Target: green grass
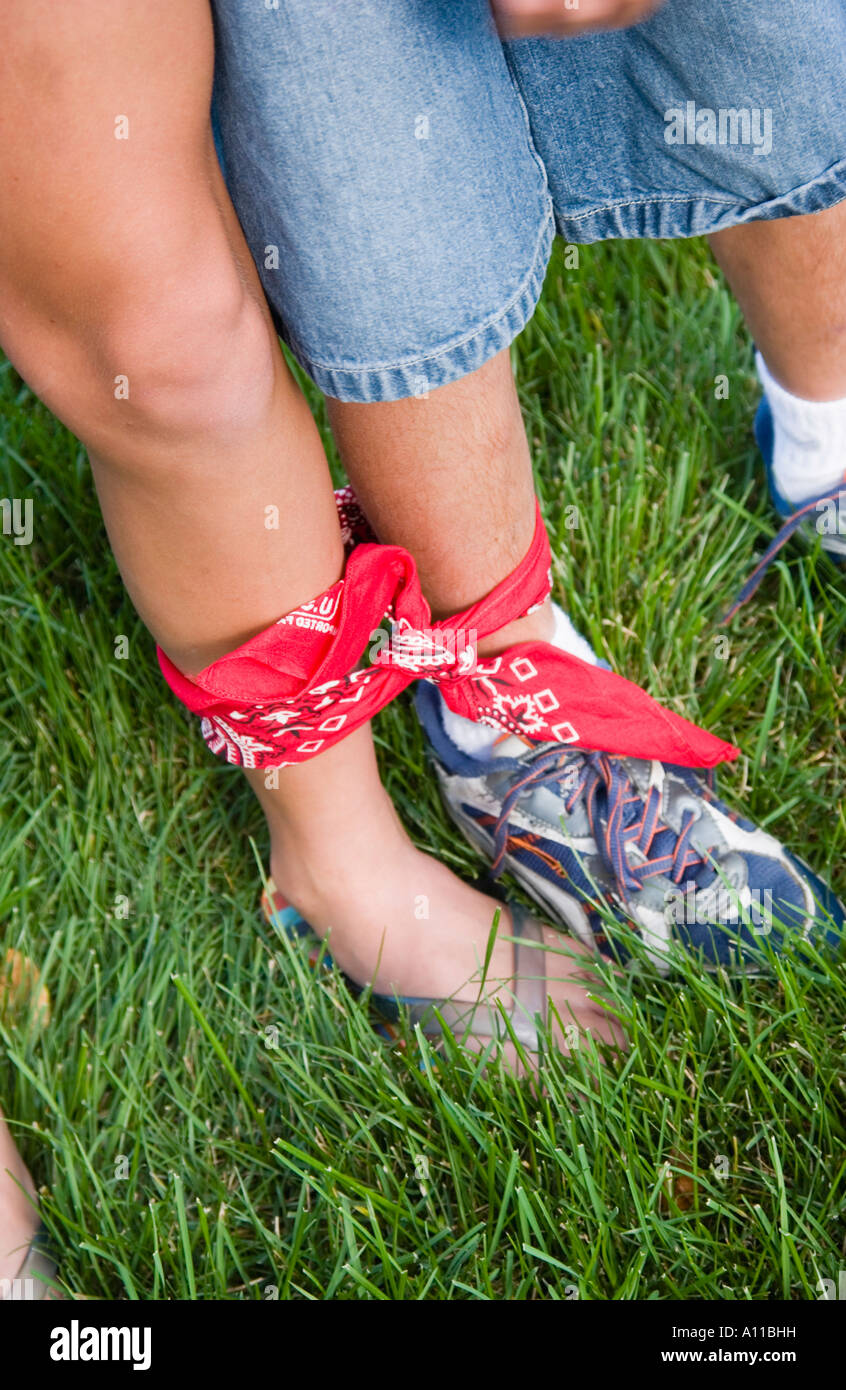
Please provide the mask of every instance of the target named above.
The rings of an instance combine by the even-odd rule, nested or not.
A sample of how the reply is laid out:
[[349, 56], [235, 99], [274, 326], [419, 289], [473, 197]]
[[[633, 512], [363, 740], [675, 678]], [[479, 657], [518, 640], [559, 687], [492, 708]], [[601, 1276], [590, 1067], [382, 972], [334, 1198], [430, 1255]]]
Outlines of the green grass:
[[[782, 962], [773, 979], [735, 983], [689, 971], [670, 982], [640, 970], [617, 986], [618, 1007], [633, 1045], [626, 1059], [594, 1075], [588, 1054], [548, 1061], [545, 1096], [466, 1055], [429, 1065], [375, 1037], [363, 1005], [259, 920], [253, 838], [265, 850], [260, 814], [240, 776], [214, 761], [158, 677], [151, 643], [124, 596], [104, 535], [83, 450], [4, 364], [0, 369], [0, 495], [33, 498], [36, 536], [28, 548], [0, 538], [3, 667], [0, 781], [0, 941], [36, 959], [53, 996], [53, 1022], [44, 1034], [6, 1026], [0, 1095], [38, 1182], [68, 1288], [98, 1297], [380, 1299], [811, 1298], [845, 1266], [844, 964]], [[722, 777], [726, 791], [845, 890], [844, 591], [821, 557], [792, 549], [727, 632], [717, 621], [774, 528], [750, 431], [756, 396], [750, 345], [733, 302], [699, 244], [583, 248], [578, 271], [556, 254], [539, 311], [516, 347], [517, 377], [556, 560], [557, 593], [602, 654], [669, 704], [741, 745], [745, 757]], [[464, 873], [480, 864], [457, 840], [439, 804], [409, 705], [402, 699], [376, 722], [383, 773], [412, 837]], [[729, 376], [729, 399], [715, 399], [716, 375]], [[114, 656], [119, 634], [129, 637], [129, 660]]]

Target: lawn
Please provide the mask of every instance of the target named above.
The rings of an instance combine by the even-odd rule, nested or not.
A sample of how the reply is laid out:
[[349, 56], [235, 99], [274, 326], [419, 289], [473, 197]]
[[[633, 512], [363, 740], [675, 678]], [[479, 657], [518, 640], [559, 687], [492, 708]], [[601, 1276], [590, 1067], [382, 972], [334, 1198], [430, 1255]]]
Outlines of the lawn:
[[[811, 1299], [846, 1266], [845, 964], [783, 959], [772, 978], [734, 981], [690, 967], [668, 980], [641, 966], [614, 987], [632, 1050], [595, 1076], [588, 1053], [547, 1060], [544, 1095], [456, 1050], [441, 1063], [375, 1035], [365, 1005], [258, 918], [259, 862], [266, 850], [260, 815], [240, 775], [215, 761], [159, 677], [151, 643], [124, 595], [99, 516], [85, 453], [4, 363], [0, 368], [0, 496], [33, 499], [33, 543], [0, 537], [3, 662], [0, 798], [0, 943], [36, 960], [53, 1001], [49, 1027], [4, 1019], [0, 1096], [35, 1176], [68, 1289], [98, 1297], [145, 1299]], [[553, 549], [557, 594], [605, 658], [667, 703], [741, 746], [744, 757], [720, 777], [726, 796], [800, 852], [846, 895], [844, 584], [820, 555], [792, 546], [728, 629], [718, 621], [774, 529], [750, 428], [757, 397], [751, 345], [731, 296], [700, 243], [582, 247], [577, 268], [557, 249], [539, 310], [514, 350], [519, 386]], [[404, 697], [376, 721], [383, 773], [413, 839], [465, 874], [481, 869], [442, 812], [410, 704]], [[329, 447], [322, 405], [308, 388]]]

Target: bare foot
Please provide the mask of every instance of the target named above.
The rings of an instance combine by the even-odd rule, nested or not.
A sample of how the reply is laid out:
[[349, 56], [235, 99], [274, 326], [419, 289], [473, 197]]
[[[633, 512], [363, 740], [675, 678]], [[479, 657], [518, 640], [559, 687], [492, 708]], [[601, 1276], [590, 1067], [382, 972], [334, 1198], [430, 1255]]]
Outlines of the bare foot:
[[[487, 971], [484, 993], [492, 1001], [499, 995], [507, 1008], [513, 997], [514, 949], [509, 909], [459, 879], [445, 865], [411, 845], [392, 809], [377, 825], [349, 815], [342, 839], [325, 841], [318, 856], [305, 843], [294, 847], [289, 837], [271, 851], [271, 875], [282, 893], [302, 914], [321, 938], [327, 936], [334, 961], [358, 984], [370, 984], [379, 993], [473, 1002], [478, 1000], [489, 935], [497, 911], [501, 912], [496, 942]], [[596, 1000], [600, 986], [592, 953], [581, 943], [545, 925], [543, 961], [536, 973], [546, 970], [550, 1027], [560, 1050], [569, 1052], [589, 1034], [598, 1042], [623, 1047], [626, 1041], [617, 1020]], [[533, 948], [531, 958], [543, 954]]]

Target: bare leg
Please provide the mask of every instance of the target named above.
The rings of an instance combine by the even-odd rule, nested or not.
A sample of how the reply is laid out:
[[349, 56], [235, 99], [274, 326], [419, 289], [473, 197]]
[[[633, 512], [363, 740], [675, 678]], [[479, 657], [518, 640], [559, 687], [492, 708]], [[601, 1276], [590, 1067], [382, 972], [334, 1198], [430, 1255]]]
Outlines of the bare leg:
[[[214, 44], [207, 0], [92, 0], [59, 9], [43, 0], [29, 0], [0, 14], [0, 338], [6, 351], [38, 394], [88, 446], [109, 534], [125, 581], [142, 617], [178, 665], [193, 672], [338, 578], [343, 560], [331, 489], [320, 440], [304, 401], [284, 365], [255, 274], [214, 158], [207, 122]], [[279, 508], [278, 530], [264, 524], [272, 506]], [[60, 241], [51, 244], [44, 227], [61, 228]]]
[[846, 201], [820, 213], [778, 220], [753, 222], [717, 233], [710, 238], [711, 247], [730, 284], [771, 373], [787, 391], [805, 400], [822, 401], [846, 398]]
[[[480, 598], [513, 569], [529, 547], [536, 521], [531, 461], [506, 351], [477, 372], [422, 399], [369, 405], [329, 402], [332, 423], [349, 474], [369, 520], [383, 541], [406, 546], [414, 554], [425, 593], [436, 616], [455, 612]], [[333, 773], [313, 786], [309, 767], [285, 770], [286, 798], [264, 791], [262, 774], [248, 774], [267, 814], [271, 830], [273, 878], [317, 927], [354, 923], [354, 930], [334, 928], [335, 953], [354, 978], [369, 977], [374, 957], [382, 952], [377, 982], [395, 982], [409, 950], [419, 957], [414, 978], [428, 978], [430, 994], [448, 993], [450, 979], [470, 977], [485, 953], [478, 927], [491, 920], [488, 902], [406, 841], [390, 801], [381, 791], [371, 744], [367, 743], [367, 774], [363, 780], [361, 760], [350, 759], [354, 736], [318, 760]], [[553, 627], [549, 603], [529, 617], [509, 625], [482, 644], [482, 651], [497, 651], [517, 640], [549, 639]], [[326, 871], [327, 857], [338, 843], [354, 851], [341, 879]], [[507, 973], [510, 948], [505, 942], [493, 961], [495, 977]], [[300, 782], [309, 786], [307, 815], [302, 814], [303, 799], [287, 793]], [[404, 933], [385, 934], [389, 921], [403, 921]], [[356, 814], [362, 803], [369, 808], [367, 817]]]
[[[329, 401], [330, 419], [348, 472], [371, 523], [383, 541], [406, 546], [414, 554], [424, 591], [437, 617], [456, 612], [481, 598], [514, 568], [529, 548], [535, 526], [535, 499], [529, 451], [507, 350], [476, 372], [423, 398], [370, 405]], [[554, 630], [550, 603], [527, 619], [508, 625], [481, 647], [484, 652], [495, 652], [520, 640], [548, 640]]]
[[[343, 559], [329, 477], [316, 429], [281, 357], [252, 266], [213, 157], [207, 122], [213, 50], [207, 0], [87, 0], [59, 9], [44, 0], [0, 10], [0, 342], [23, 376], [88, 447], [110, 539], [133, 600], [154, 635], [183, 670], [196, 672], [335, 580]], [[279, 884], [323, 931], [333, 928], [333, 953], [357, 978], [412, 994], [450, 994], [460, 989], [482, 959], [495, 905], [410, 845], [379, 782], [369, 733], [366, 729], [329, 754], [281, 776], [278, 791], [258, 787], [268, 817]], [[583, 982], [562, 964], [553, 994], [563, 1017], [579, 1017], [605, 1037], [613, 1032], [589, 1002]], [[34, 1229], [34, 1215], [14, 1184], [0, 1176], [9, 1204]], [[513, 956], [507, 942], [498, 946], [492, 974], [508, 978]], [[408, 905], [423, 898], [430, 903], [425, 935]], [[61, 244], [45, 241], [44, 227], [61, 227]], [[278, 508], [278, 527], [266, 525], [270, 508]]]

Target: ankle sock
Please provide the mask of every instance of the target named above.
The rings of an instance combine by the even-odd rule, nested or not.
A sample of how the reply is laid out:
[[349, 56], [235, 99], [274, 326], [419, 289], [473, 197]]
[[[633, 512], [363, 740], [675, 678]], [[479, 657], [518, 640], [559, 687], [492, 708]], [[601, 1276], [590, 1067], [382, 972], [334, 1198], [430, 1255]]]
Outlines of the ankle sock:
[[[497, 730], [458, 715], [442, 701], [443, 720], [446, 731], [455, 744], [465, 752], [478, 757], [490, 752], [500, 735]], [[552, 605], [555, 621], [555, 631], [551, 639], [551, 644], [593, 665], [598, 664], [598, 659], [591, 646], [573, 626], [567, 615], [554, 601]]]
[[825, 402], [808, 401], [791, 394], [773, 378], [760, 352], [755, 354], [757, 370], [773, 416], [774, 438], [773, 472], [778, 489], [789, 502], [797, 503], [835, 488], [846, 478], [846, 398]]

